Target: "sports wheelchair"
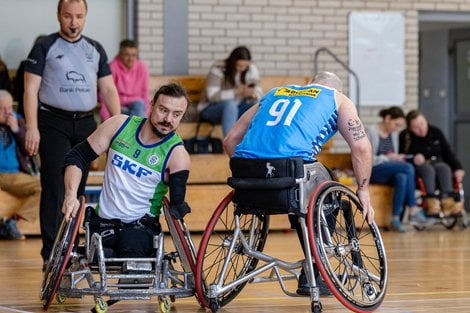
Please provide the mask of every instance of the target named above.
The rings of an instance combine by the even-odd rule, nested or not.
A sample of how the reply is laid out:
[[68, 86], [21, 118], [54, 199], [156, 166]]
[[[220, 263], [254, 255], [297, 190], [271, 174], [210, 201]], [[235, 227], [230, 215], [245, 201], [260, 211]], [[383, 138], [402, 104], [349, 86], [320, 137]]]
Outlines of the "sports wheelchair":
[[[194, 282], [195, 255], [196, 251], [187, 227], [183, 221], [174, 219], [169, 212], [169, 202], [165, 197], [162, 209], [176, 252], [165, 253], [163, 232], [154, 237], [155, 256], [147, 258], [120, 258], [108, 257], [106, 251], [102, 245], [102, 235], [95, 233], [91, 234], [87, 218], [89, 214], [85, 210], [84, 197], [80, 197], [80, 209], [76, 218], [72, 218], [67, 222], [63, 220], [57, 235], [50, 258], [45, 269], [44, 278], [41, 289], [41, 298], [45, 310], [47, 310], [55, 297], [60, 304], [67, 298], [81, 298], [86, 295], [92, 295], [95, 300], [95, 306], [91, 312], [106, 312], [109, 306], [121, 300], [146, 299], [153, 297], [158, 297], [159, 308], [162, 313], [168, 312], [172, 302], [181, 297], [190, 297], [195, 295]], [[85, 212], [85, 243], [77, 245], [80, 220]], [[109, 297], [108, 301], [104, 301], [103, 297]]]
[[[195, 278], [197, 296], [204, 306], [214, 312], [234, 299], [248, 283], [257, 283], [278, 281], [282, 290], [287, 296], [300, 296], [286, 288], [285, 280], [298, 280], [302, 267], [306, 273], [310, 291], [311, 311], [317, 313], [323, 311], [314, 271], [314, 262], [324, 281], [337, 299], [347, 308], [355, 312], [368, 312], [377, 309], [383, 301], [386, 293], [388, 274], [386, 254], [378, 226], [374, 222], [369, 224], [362, 217], [362, 207], [358, 198], [350, 189], [334, 181], [328, 170], [320, 163], [303, 164], [302, 158], [258, 160], [232, 158], [230, 162], [233, 177], [229, 178], [228, 184], [235, 189], [227, 195], [215, 210], [203, 234], [197, 256]], [[304, 245], [305, 258], [291, 263], [263, 253], [268, 234], [270, 214], [294, 214], [300, 223]]]
[[[451, 215], [445, 215], [442, 211], [438, 214], [430, 215], [427, 212], [426, 215], [428, 222], [425, 224], [421, 224], [411, 223], [416, 230], [421, 231], [433, 225], [443, 225], [447, 229], [452, 229], [457, 226], [459, 226], [463, 229], [468, 228], [468, 219], [466, 211], [464, 207], [464, 211]], [[426, 213], [426, 207], [425, 199], [428, 197], [439, 197], [439, 191], [435, 192], [438, 193], [433, 195], [428, 195], [425, 188], [423, 179], [418, 177], [417, 180], [417, 184], [420, 195], [418, 198], [418, 203], [423, 207]], [[462, 183], [454, 179], [454, 191], [452, 195], [455, 201], [464, 201], [464, 189]]]

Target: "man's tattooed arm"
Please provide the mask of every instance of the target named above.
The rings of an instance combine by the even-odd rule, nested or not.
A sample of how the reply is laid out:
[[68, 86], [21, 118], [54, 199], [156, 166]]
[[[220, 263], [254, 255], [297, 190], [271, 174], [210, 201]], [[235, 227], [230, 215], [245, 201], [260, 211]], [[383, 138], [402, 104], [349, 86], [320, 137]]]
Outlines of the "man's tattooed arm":
[[353, 139], [354, 141], [358, 141], [367, 136], [362, 125], [361, 121], [358, 119], [351, 119], [347, 121], [348, 127], [348, 131], [352, 133]]
[[368, 181], [367, 179], [363, 179], [361, 183], [359, 184], [358, 188], [363, 188], [368, 185]]

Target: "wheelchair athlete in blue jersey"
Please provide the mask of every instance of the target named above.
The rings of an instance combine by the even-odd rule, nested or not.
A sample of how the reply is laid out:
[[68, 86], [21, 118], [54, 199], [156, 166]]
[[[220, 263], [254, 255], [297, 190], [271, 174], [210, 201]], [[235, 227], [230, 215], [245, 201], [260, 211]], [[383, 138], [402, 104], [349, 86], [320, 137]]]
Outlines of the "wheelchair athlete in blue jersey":
[[[314, 162], [324, 143], [339, 130], [351, 149], [351, 154], [354, 171], [358, 184], [357, 195], [363, 208], [363, 215], [367, 222], [372, 223], [374, 218], [374, 211], [371, 205], [368, 187], [371, 171], [371, 146], [354, 105], [351, 100], [341, 93], [342, 87], [341, 81], [335, 74], [328, 72], [319, 72], [311, 83], [305, 86], [292, 85], [274, 88], [263, 97], [258, 105], [253, 106], [239, 120], [224, 140], [224, 146], [228, 155], [232, 158], [231, 163], [243, 162], [248, 165], [252, 159], [254, 168], [257, 160], [292, 158], [301, 158], [304, 164]], [[308, 295], [312, 285], [310, 276], [302, 269], [298, 282], [297, 294]], [[302, 232], [297, 214], [289, 214], [289, 218], [292, 228], [296, 230], [305, 254], [305, 247]], [[316, 263], [313, 267], [316, 281], [322, 295], [330, 295], [328, 288], [319, 276]], [[330, 214], [330, 232], [335, 222], [335, 214]], [[252, 199], [249, 201], [267, 201], [269, 197], [263, 197], [257, 200]], [[237, 191], [235, 191], [234, 202], [236, 202]], [[255, 171], [247, 166], [248, 171]]]

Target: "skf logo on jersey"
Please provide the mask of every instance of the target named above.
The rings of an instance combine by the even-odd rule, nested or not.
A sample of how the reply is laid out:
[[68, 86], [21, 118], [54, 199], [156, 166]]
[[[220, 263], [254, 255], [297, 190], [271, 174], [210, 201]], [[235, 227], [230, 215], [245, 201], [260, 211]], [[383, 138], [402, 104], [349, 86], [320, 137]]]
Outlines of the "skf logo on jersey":
[[113, 156], [112, 163], [113, 165], [118, 167], [129, 173], [138, 177], [151, 175], [153, 173], [152, 172], [142, 167], [135, 163], [133, 163], [129, 160], [125, 160], [121, 155], [116, 154]]
[[153, 166], [154, 165], [158, 164], [159, 162], [159, 158], [158, 156], [154, 154], [155, 155], [151, 155], [148, 159], [148, 164]]
[[311, 88], [300, 90], [282, 87], [282, 88], [277, 89], [275, 93], [274, 92], [274, 96], [286, 96], [290, 97], [297, 96], [306, 96], [310, 97], [317, 98], [320, 93], [322, 90], [318, 88]]

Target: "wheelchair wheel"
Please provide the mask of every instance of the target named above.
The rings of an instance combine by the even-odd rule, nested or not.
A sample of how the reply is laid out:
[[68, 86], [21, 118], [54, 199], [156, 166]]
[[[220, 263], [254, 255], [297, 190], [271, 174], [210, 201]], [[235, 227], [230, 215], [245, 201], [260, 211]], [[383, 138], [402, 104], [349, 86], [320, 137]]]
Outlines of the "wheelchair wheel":
[[[240, 284], [228, 290], [214, 299], [209, 299], [208, 292], [210, 284], [216, 285], [220, 282], [224, 285], [244, 276], [255, 269], [258, 263], [258, 259], [245, 255], [240, 239], [236, 239], [235, 247], [228, 260], [229, 264], [224, 277], [221, 277], [223, 264], [228, 255], [230, 246], [232, 242], [235, 228], [234, 205], [232, 202], [233, 192], [230, 192], [222, 201], [214, 212], [203, 234], [197, 256], [195, 277], [196, 283], [196, 291], [199, 299], [203, 302], [204, 306], [213, 310], [227, 304], [237, 296], [246, 284], [246, 282]], [[263, 250], [268, 232], [269, 222], [269, 216], [243, 215], [239, 215], [240, 225], [240, 236], [244, 236], [245, 240], [250, 246], [259, 251]]]
[[187, 242], [191, 239], [186, 237], [185, 233], [186, 228], [185, 224], [174, 218], [169, 212], [169, 202], [167, 198], [163, 198], [163, 206], [164, 214], [168, 224], [169, 230], [172, 236], [179, 239], [178, 241], [174, 240], [174, 244], [178, 252], [181, 259], [183, 269], [187, 272], [195, 272], [195, 252], [192, 247], [193, 247], [192, 242]]
[[368, 312], [377, 309], [383, 301], [385, 296], [388, 276], [386, 254], [378, 227], [375, 223], [369, 224], [362, 219], [362, 207], [359, 200], [353, 191], [338, 183], [329, 181], [319, 185], [310, 199], [307, 220], [308, 232], [313, 256], [323, 279], [337, 299], [350, 310], [356, 312]]
[[[169, 209], [169, 200], [165, 197], [163, 200], [163, 205], [162, 209], [175, 247], [178, 252], [182, 267], [185, 272], [192, 272], [194, 275], [195, 271], [196, 251], [188, 230], [185, 223], [176, 219], [170, 214]], [[206, 305], [202, 302], [196, 293], [195, 296], [202, 308]], [[173, 294], [170, 298], [171, 302], [175, 302], [175, 298]]]
[[66, 268], [77, 236], [84, 210], [85, 200], [82, 195], [80, 198], [80, 207], [76, 217], [71, 219], [67, 222], [63, 219], [55, 240], [52, 251], [45, 270], [41, 290], [41, 299], [43, 302], [43, 306], [44, 310], [47, 310], [54, 299]]

